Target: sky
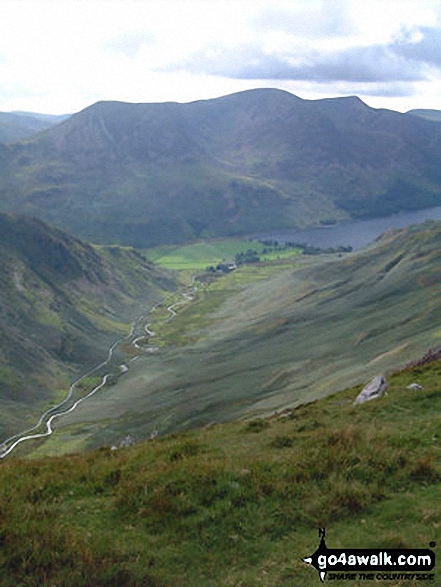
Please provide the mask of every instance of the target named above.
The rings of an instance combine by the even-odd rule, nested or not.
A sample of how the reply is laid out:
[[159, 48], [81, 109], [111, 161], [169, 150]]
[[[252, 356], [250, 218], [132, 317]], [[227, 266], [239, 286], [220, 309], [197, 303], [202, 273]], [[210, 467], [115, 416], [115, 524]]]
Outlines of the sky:
[[405, 111], [415, 108], [441, 109], [441, 2], [437, 0], [36, 0], [0, 0], [0, 111], [26, 111], [57, 114], [74, 113], [101, 99], [133, 102], [185, 102], [216, 97], [251, 88], [272, 87], [283, 89], [305, 99], [318, 99], [355, 94], [372, 107]]

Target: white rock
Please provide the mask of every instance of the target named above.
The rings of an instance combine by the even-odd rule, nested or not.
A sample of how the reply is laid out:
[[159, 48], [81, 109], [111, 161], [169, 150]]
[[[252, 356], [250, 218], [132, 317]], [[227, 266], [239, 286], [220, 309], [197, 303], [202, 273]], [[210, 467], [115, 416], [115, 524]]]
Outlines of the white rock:
[[368, 401], [381, 397], [385, 391], [388, 387], [388, 383], [383, 375], [377, 375], [371, 382], [366, 385], [360, 393], [355, 400], [353, 405], [357, 405], [362, 404]]

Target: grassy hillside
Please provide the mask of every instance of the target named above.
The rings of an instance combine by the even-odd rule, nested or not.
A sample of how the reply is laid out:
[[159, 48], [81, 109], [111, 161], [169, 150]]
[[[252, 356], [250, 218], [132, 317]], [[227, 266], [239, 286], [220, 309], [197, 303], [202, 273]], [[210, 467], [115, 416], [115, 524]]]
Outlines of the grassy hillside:
[[131, 322], [163, 295], [165, 291], [175, 287], [175, 281], [134, 250], [115, 247], [96, 248], [32, 218], [19, 216], [0, 215], [0, 260], [2, 268], [0, 280], [0, 396], [2, 407], [0, 418], [0, 438], [24, 428], [50, 403], [65, 396], [71, 379], [104, 359], [110, 342], [128, 333]]
[[[214, 587], [219, 586], [314, 587], [320, 584], [317, 572], [300, 560], [318, 547], [317, 527], [326, 527], [328, 548], [428, 548], [432, 542], [438, 559], [441, 553], [439, 486], [441, 478], [441, 432], [439, 414], [441, 408], [440, 361], [425, 367], [418, 367], [390, 376], [387, 396], [360, 406], [352, 406], [359, 388], [350, 389], [268, 419], [216, 426], [157, 439], [129, 448], [112, 451], [107, 448], [87, 454], [54, 459], [32, 460], [6, 459], [0, 463], [0, 582], [3, 587], [57, 585], [65, 587], [96, 586], [141, 587]], [[414, 581], [376, 581], [372, 584], [399, 587], [414, 585]], [[439, 568], [428, 585], [440, 585]], [[414, 381], [424, 386], [418, 391], [406, 389]], [[356, 579], [350, 584], [361, 587], [367, 582]], [[348, 582], [333, 581], [338, 586]]]
[[441, 332], [439, 324], [441, 225], [428, 223], [424, 225], [389, 233], [368, 250], [343, 257], [333, 256], [314, 258], [300, 256], [274, 264], [247, 266], [221, 278], [211, 278], [191, 289], [192, 300], [175, 308], [178, 316], [171, 320], [165, 306], [154, 310], [150, 327], [157, 335], [148, 341], [147, 347], [160, 347], [158, 352], [141, 357], [117, 383], [83, 404], [73, 413], [57, 421], [57, 433], [38, 449], [37, 454], [55, 454], [115, 443], [129, 432], [138, 439], [147, 438], [156, 429], [162, 434], [180, 429], [264, 414], [321, 397], [347, 386], [355, 385], [377, 374], [405, 363], [427, 350], [440, 344]]
[[258, 89], [216, 99], [183, 104], [130, 104], [115, 102], [97, 103], [35, 138], [8, 146], [0, 157], [0, 210], [30, 212], [93, 242], [129, 244], [140, 247], [183, 242], [214, 236], [238, 236], [359, 217], [379, 216], [402, 210], [413, 210], [441, 203], [439, 183], [441, 128], [437, 123], [408, 114], [372, 109], [355, 97], [308, 101], [279, 90]]

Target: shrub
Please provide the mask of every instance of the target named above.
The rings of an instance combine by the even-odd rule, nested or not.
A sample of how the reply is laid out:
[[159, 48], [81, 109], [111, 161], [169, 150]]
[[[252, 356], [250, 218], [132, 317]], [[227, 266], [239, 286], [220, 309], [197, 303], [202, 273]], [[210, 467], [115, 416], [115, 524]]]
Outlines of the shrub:
[[248, 422], [245, 427], [245, 432], [259, 433], [260, 432], [269, 427], [269, 423], [265, 420], [253, 420], [249, 422]]

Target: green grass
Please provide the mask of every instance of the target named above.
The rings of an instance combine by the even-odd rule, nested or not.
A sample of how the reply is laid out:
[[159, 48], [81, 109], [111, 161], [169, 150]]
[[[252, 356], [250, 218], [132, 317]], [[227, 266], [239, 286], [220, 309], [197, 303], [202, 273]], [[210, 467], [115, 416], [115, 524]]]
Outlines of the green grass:
[[[264, 246], [260, 243], [242, 239], [227, 239], [229, 240], [210, 241], [178, 246], [170, 245], [166, 245], [147, 250], [145, 254], [152, 260], [168, 269], [177, 270], [203, 270], [210, 266], [215, 266], [219, 263], [224, 262], [234, 262], [236, 254], [250, 250], [255, 250], [263, 261], [269, 261], [286, 258], [300, 253], [299, 249], [285, 248], [279, 252], [273, 248]], [[267, 252], [263, 253], [266, 248]]]
[[[173, 586], [212, 587], [223, 586], [312, 587], [320, 584], [316, 571], [300, 561], [318, 546], [317, 527], [326, 527], [328, 548], [425, 548], [435, 540], [437, 557], [440, 553], [441, 511], [439, 505], [439, 483], [441, 479], [441, 432], [439, 414], [441, 408], [440, 361], [426, 367], [410, 369], [390, 376], [388, 396], [357, 407], [351, 405], [360, 388], [350, 389], [261, 421], [239, 422], [163, 437], [131, 448], [112, 451], [106, 448], [88, 454], [52, 459], [2, 461], [0, 468], [0, 582], [4, 587], [54, 585], [66, 587], [95, 586]], [[406, 386], [416, 381], [425, 387], [420, 391], [409, 391]], [[375, 585], [402, 586], [407, 583], [376, 581]], [[351, 584], [362, 587], [367, 583], [355, 580]]]
[[195, 288], [189, 287], [192, 299], [176, 307], [178, 318], [170, 319], [170, 313], [165, 309], [170, 305], [183, 300], [181, 291], [168, 297], [150, 316], [151, 328], [156, 334], [155, 338], [151, 339], [151, 344], [159, 347], [182, 346], [208, 336], [202, 330], [211, 328], [220, 321], [215, 318], [216, 312], [233, 296], [243, 291], [253, 284], [268, 280], [282, 272], [291, 270], [299, 265], [303, 266], [309, 263], [314, 263], [314, 259], [296, 256], [288, 262], [281, 260], [275, 260], [269, 263], [245, 265], [226, 275], [219, 274], [215, 277], [209, 275], [200, 275], [196, 281]]

